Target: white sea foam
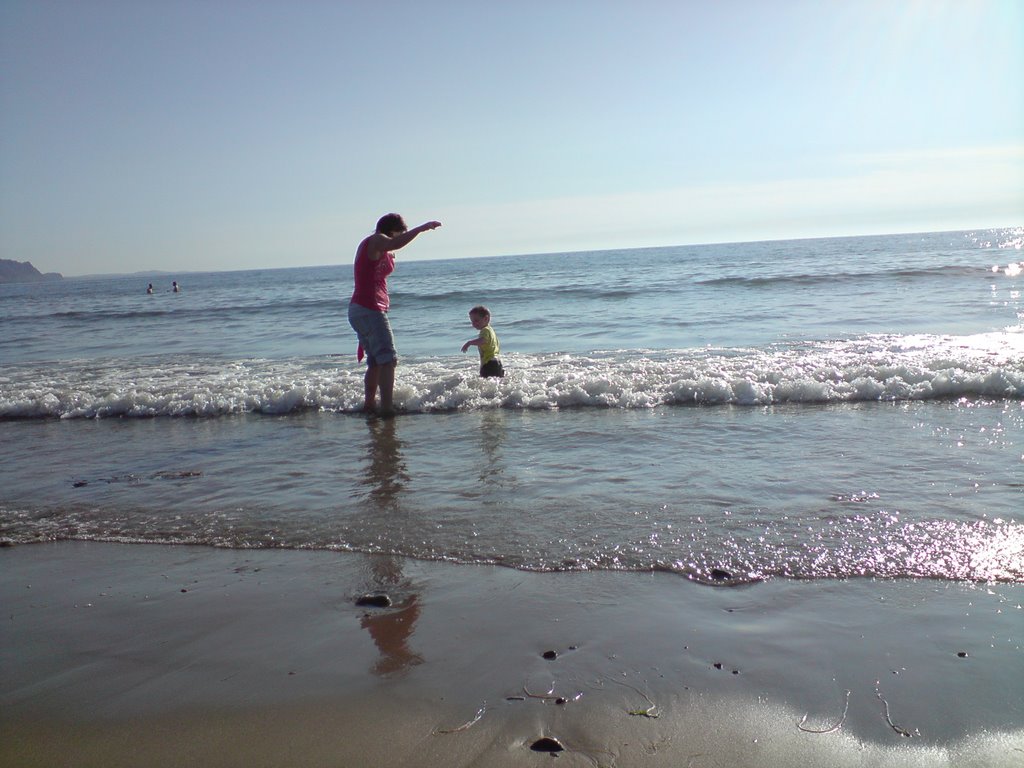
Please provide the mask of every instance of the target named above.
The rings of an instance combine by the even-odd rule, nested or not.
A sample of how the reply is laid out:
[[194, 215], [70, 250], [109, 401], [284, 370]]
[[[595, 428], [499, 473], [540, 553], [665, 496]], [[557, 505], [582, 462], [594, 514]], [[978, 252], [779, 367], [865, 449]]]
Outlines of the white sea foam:
[[[851, 341], [810, 342], [757, 349], [710, 349], [667, 351], [621, 350], [580, 355], [507, 355], [508, 376], [502, 380], [477, 378], [474, 363], [465, 357], [444, 357], [416, 360], [400, 365], [395, 395], [398, 408], [407, 412], [430, 412], [489, 408], [540, 409], [587, 407], [639, 409], [670, 405], [720, 405], [764, 406], [776, 404], [916, 400], [965, 397], [1024, 398], [1024, 333], [1019, 329], [968, 336], [875, 336]], [[97, 366], [94, 361], [14, 365], [0, 380], [0, 418], [88, 418], [177, 416], [210, 417], [246, 413], [283, 414], [312, 410], [354, 412], [362, 406], [363, 369], [351, 361], [334, 358], [300, 358], [281, 360], [238, 360], [151, 358]]]

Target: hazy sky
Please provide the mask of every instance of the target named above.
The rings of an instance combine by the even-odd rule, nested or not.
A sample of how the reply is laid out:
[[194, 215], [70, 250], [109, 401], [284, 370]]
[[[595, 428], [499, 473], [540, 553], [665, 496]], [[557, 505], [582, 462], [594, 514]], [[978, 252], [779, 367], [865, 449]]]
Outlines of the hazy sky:
[[444, 258], [798, 237], [956, 229], [1024, 224], [1024, 7], [1022, 0], [673, 0], [361, 1], [331, 0], [4, 0], [0, 5], [0, 255], [63, 273], [212, 270], [350, 263], [357, 243], [384, 212], [399, 211], [411, 225], [438, 218], [445, 227], [419, 237], [402, 258]]

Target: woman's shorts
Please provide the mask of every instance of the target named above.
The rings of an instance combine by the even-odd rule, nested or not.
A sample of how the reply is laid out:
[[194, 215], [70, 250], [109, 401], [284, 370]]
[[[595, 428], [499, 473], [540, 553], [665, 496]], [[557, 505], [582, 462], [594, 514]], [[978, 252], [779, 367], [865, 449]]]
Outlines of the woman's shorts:
[[348, 314], [350, 324], [357, 334], [359, 342], [366, 354], [368, 366], [382, 365], [398, 361], [394, 337], [387, 313], [382, 311], [369, 309], [354, 303], [350, 303]]

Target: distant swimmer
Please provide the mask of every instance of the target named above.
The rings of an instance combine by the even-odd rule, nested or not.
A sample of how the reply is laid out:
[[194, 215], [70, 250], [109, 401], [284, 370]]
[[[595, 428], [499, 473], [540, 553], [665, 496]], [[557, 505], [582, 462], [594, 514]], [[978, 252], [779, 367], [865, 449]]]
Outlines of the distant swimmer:
[[149, 283], [146, 292], [148, 294], [153, 294], [154, 292], [154, 288], [152, 283]]
[[490, 325], [490, 311], [482, 305], [470, 309], [469, 316], [472, 326], [479, 331], [479, 336], [466, 342], [462, 347], [462, 353], [466, 352], [470, 346], [478, 347], [481, 366], [478, 374], [482, 377], [504, 377], [503, 367], [498, 357], [500, 346], [496, 333]]
[[176, 281], [172, 281], [172, 290], [175, 294], [176, 293], [180, 292], [180, 287]]

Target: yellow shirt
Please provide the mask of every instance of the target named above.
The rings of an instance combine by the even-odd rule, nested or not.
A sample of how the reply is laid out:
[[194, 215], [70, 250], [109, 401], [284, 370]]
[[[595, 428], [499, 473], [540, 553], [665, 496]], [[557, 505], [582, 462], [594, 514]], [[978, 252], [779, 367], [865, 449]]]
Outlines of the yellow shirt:
[[500, 347], [498, 339], [493, 329], [489, 325], [480, 330], [479, 339], [481, 343], [478, 346], [480, 357], [480, 362], [483, 366], [497, 357], [500, 351]]

